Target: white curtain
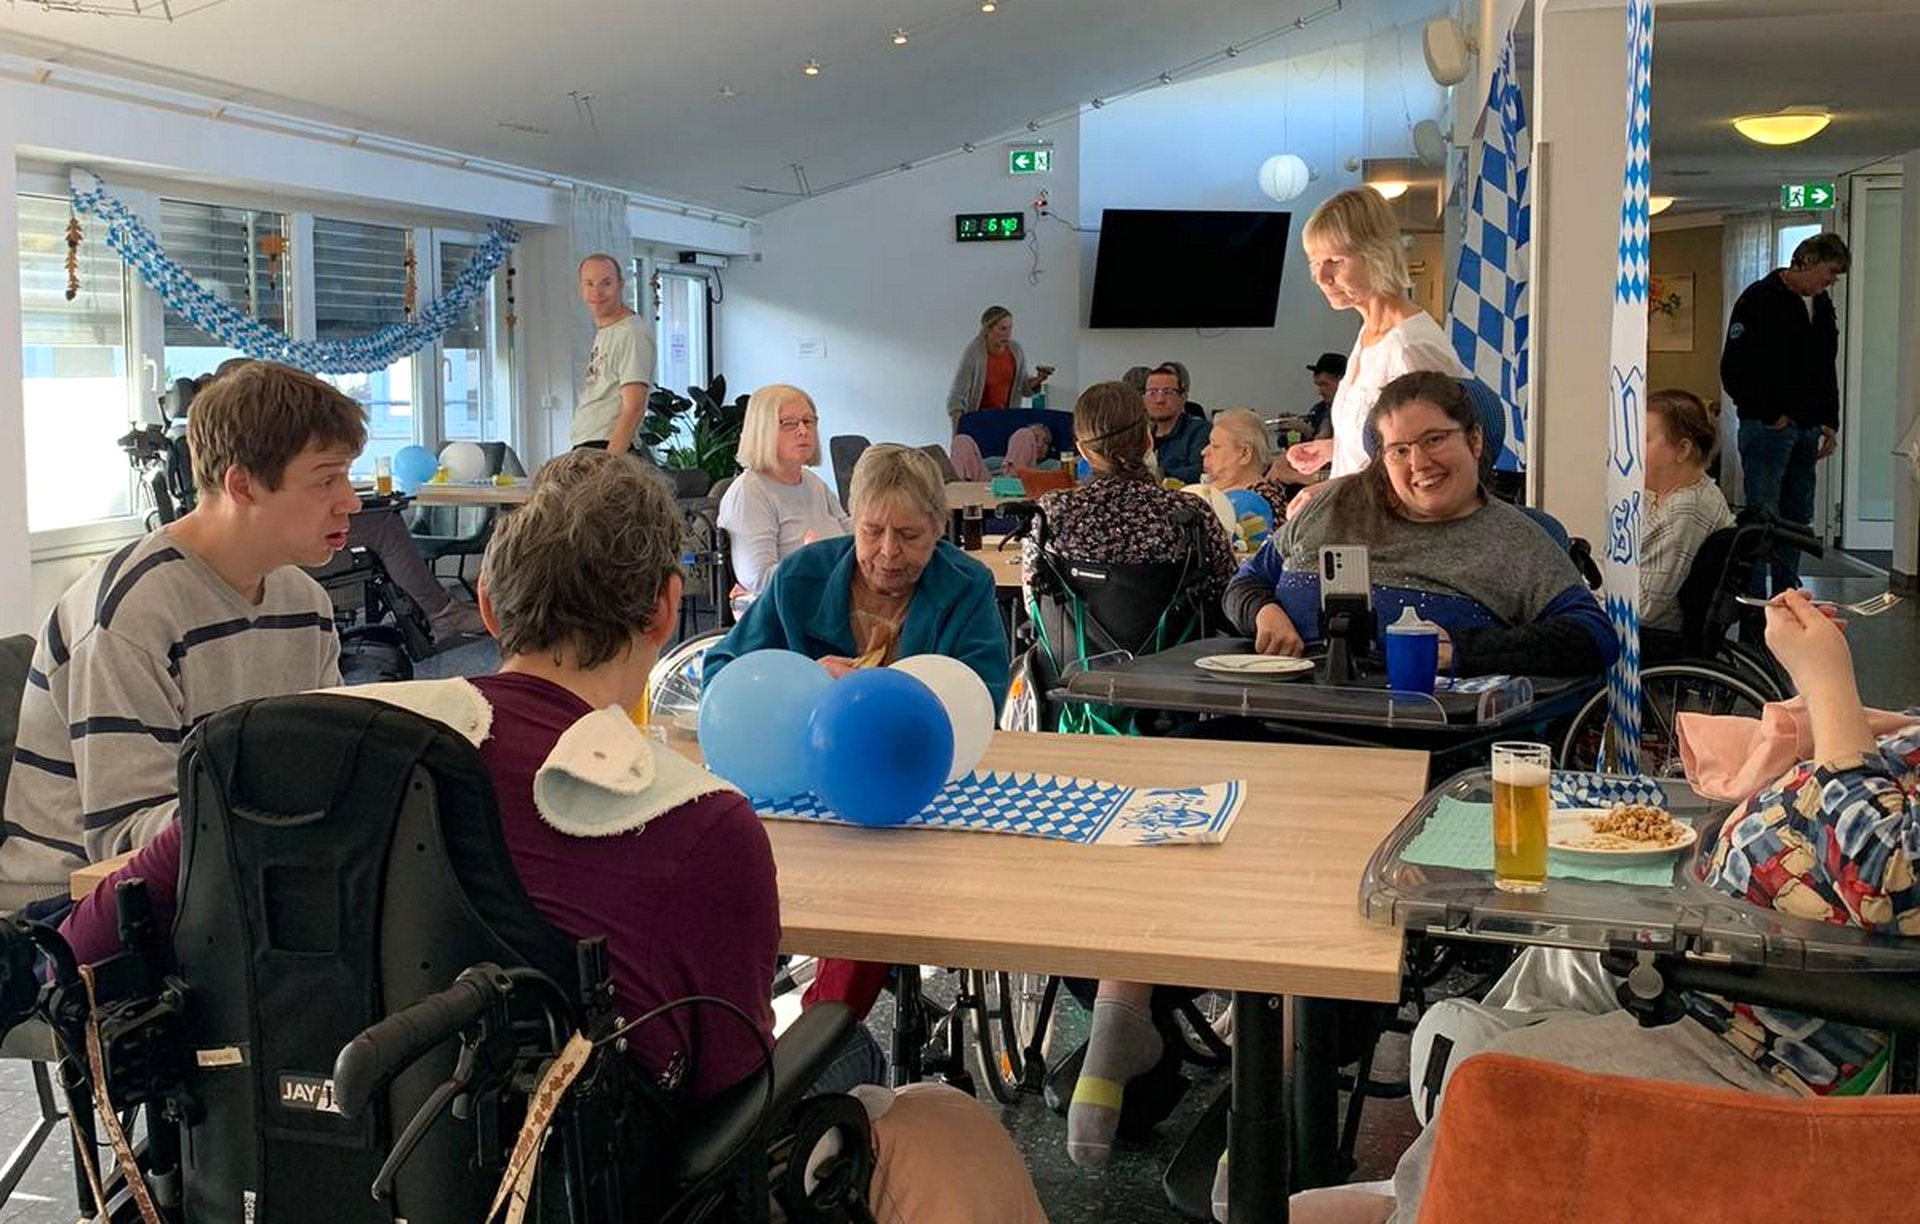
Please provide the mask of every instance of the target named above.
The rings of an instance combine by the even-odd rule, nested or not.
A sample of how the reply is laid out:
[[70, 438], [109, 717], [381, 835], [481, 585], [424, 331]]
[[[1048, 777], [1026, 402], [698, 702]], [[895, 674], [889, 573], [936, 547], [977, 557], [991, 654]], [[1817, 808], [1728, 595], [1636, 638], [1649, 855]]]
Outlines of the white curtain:
[[[1723, 220], [1723, 336], [1739, 294], [1748, 286], [1774, 269], [1774, 235], [1773, 216], [1769, 211], [1728, 215]], [[1721, 464], [1720, 485], [1729, 502], [1737, 506], [1743, 502], [1742, 470], [1737, 445], [1737, 407], [1722, 387], [1720, 420]]]
[[[624, 274], [631, 275], [632, 240], [627, 220], [628, 197], [623, 193], [592, 187], [575, 185], [571, 191], [570, 236], [575, 263], [591, 254], [607, 254], [617, 260]], [[576, 396], [581, 391], [595, 329], [585, 307], [576, 301], [574, 309], [576, 324], [571, 330], [573, 364], [572, 369]]]

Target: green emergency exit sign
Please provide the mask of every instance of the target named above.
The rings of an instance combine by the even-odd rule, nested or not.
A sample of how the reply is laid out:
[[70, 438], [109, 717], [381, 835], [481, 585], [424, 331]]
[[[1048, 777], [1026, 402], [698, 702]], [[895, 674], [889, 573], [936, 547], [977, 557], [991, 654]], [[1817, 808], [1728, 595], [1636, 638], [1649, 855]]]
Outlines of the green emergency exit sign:
[[1028, 175], [1049, 173], [1051, 166], [1051, 149], [1043, 147], [1026, 147], [1008, 149], [1008, 173], [1014, 175]]
[[1793, 210], [1827, 210], [1834, 206], [1836, 196], [1835, 185], [1831, 180], [1811, 182], [1783, 184], [1781, 188], [1781, 208]]

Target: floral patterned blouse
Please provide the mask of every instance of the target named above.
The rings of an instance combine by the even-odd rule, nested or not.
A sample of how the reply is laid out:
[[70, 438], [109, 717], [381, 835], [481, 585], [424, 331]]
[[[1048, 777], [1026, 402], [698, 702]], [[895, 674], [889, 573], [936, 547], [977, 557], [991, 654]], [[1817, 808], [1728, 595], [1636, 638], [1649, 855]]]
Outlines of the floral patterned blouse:
[[[1218, 599], [1238, 566], [1228, 535], [1209, 509], [1190, 495], [1166, 489], [1148, 478], [1103, 475], [1082, 486], [1046, 493], [1038, 503], [1046, 515], [1048, 550], [1063, 557], [1115, 564], [1143, 564], [1176, 560], [1186, 549], [1187, 532], [1174, 523], [1175, 510], [1197, 510], [1202, 515], [1201, 552], [1195, 580], [1205, 599]], [[1037, 551], [1030, 537], [1022, 545], [1023, 581], [1031, 587], [1036, 571]]]

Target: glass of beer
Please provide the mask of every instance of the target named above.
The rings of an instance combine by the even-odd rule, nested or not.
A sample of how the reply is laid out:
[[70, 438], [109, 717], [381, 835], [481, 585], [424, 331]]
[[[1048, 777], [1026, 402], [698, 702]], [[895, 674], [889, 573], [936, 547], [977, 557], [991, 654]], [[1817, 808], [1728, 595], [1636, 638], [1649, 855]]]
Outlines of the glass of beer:
[[1551, 754], [1546, 744], [1507, 742], [1492, 745], [1494, 880], [1497, 889], [1518, 893], [1540, 893], [1546, 889], [1548, 858], [1548, 825], [1551, 802], [1549, 784]]
[[380, 455], [375, 458], [375, 489], [378, 496], [387, 497], [392, 495], [394, 486], [391, 456]]

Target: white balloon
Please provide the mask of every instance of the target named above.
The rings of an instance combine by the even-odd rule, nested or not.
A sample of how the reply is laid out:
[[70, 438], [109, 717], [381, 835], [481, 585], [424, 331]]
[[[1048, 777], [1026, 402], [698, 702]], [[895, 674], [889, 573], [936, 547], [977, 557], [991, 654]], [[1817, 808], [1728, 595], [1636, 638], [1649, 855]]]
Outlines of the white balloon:
[[477, 443], [469, 441], [456, 441], [445, 446], [439, 455], [440, 463], [447, 468], [449, 479], [457, 482], [476, 481], [488, 478], [488, 463], [485, 452]]
[[1238, 515], [1225, 493], [1210, 484], [1194, 483], [1183, 487], [1181, 491], [1193, 496], [1206, 503], [1231, 539], [1238, 531]]
[[1279, 202], [1286, 202], [1298, 197], [1310, 182], [1311, 172], [1304, 160], [1293, 154], [1281, 154], [1267, 158], [1259, 170], [1259, 185], [1264, 194]]
[[923, 654], [901, 659], [891, 666], [924, 682], [942, 703], [953, 725], [954, 759], [948, 782], [955, 781], [969, 773], [985, 755], [997, 722], [991, 694], [985, 683], [973, 669], [960, 661], [944, 655]]

